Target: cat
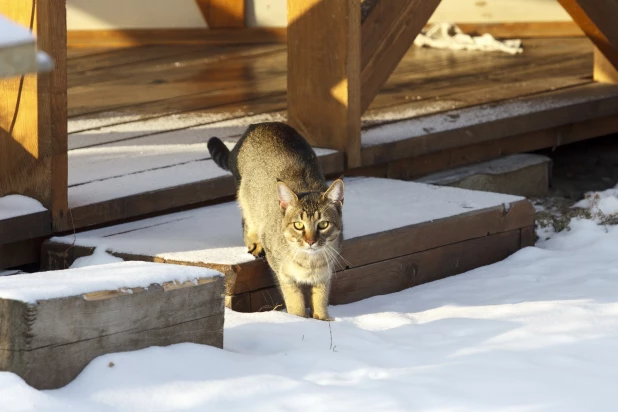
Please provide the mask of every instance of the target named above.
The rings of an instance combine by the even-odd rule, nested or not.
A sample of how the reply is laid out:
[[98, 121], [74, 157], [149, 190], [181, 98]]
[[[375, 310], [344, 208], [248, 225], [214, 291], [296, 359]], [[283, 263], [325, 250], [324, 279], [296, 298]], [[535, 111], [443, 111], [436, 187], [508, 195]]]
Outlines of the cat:
[[343, 239], [342, 209], [344, 200], [344, 182], [338, 178], [328, 187], [315, 152], [303, 137], [291, 126], [278, 122], [268, 122], [250, 125], [231, 152], [220, 139], [213, 137], [208, 142], [208, 149], [214, 162], [223, 169], [231, 172], [236, 180], [238, 201], [242, 214], [244, 241], [248, 249], [255, 257], [264, 256], [275, 274], [288, 313], [303, 317], [307, 316], [303, 289], [308, 288], [312, 317], [321, 320], [332, 320], [328, 313], [328, 302], [332, 273], [332, 264], [339, 254]]

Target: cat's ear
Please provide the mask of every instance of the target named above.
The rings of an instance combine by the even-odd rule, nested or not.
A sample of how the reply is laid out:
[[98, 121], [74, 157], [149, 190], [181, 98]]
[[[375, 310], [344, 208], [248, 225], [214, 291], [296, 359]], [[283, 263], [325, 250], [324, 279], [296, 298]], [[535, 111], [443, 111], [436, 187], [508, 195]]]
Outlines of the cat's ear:
[[277, 187], [280, 205], [281, 209], [285, 212], [290, 205], [295, 203], [298, 199], [297, 195], [284, 183], [281, 181], [277, 181]]
[[338, 203], [343, 206], [344, 196], [344, 182], [340, 179], [336, 179], [327, 190], [323, 193], [323, 198], [328, 200], [334, 203]]

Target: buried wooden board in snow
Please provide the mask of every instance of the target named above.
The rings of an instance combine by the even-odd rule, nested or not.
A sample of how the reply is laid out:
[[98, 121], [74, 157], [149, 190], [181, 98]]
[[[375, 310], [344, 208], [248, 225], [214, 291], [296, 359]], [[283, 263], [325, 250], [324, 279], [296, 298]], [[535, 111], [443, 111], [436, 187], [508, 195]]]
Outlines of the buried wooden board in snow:
[[0, 371], [14, 372], [36, 389], [50, 389], [62, 387], [72, 381], [91, 360], [103, 354], [141, 349], [151, 346], [164, 346], [185, 342], [192, 342], [222, 347], [223, 339], [224, 301], [222, 297], [224, 284], [221, 274], [204, 268], [137, 262], [123, 262], [80, 269], [0, 277], [0, 318], [7, 321], [0, 324]]
[[[346, 178], [346, 202], [344, 208], [345, 240], [342, 255], [346, 271], [424, 251], [505, 232], [527, 229], [534, 224], [534, 211], [530, 203], [521, 197], [443, 187], [438, 187], [417, 183], [375, 178]], [[234, 202], [221, 204], [80, 233], [69, 236], [52, 238], [43, 247], [43, 266], [52, 269], [68, 267], [76, 257], [90, 255], [96, 246], [124, 259], [155, 261], [212, 267], [226, 274], [227, 294], [231, 296], [274, 286], [273, 280], [262, 260], [254, 260], [242, 242], [240, 211]], [[523, 239], [518, 231], [517, 246], [530, 244], [529, 236]]]

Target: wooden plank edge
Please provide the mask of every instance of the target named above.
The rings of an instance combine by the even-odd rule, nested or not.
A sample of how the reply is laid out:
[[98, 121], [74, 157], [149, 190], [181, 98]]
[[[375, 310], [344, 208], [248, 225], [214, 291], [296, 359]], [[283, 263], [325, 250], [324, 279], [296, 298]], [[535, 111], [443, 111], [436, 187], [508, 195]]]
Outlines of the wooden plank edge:
[[262, 44], [273, 43], [282, 44], [287, 41], [287, 28], [253, 28], [231, 29], [197, 29], [131, 29], [109, 30], [69, 30], [67, 38], [69, 48], [84, 47], [131, 47], [149, 45], [216, 45], [239, 44]]
[[209, 28], [241, 28], [245, 26], [245, 0], [195, 0], [195, 1], [203, 16]]
[[[515, 113], [512, 117], [502, 117], [497, 119], [465, 125], [460, 127], [380, 144], [363, 147], [361, 152], [362, 166], [371, 166], [397, 160], [425, 155], [441, 151], [451, 150], [468, 145], [487, 142], [504, 138], [526, 134], [591, 120], [604, 118], [615, 113], [618, 106], [618, 93], [604, 95], [597, 99], [590, 99], [568, 105], [543, 109], [541, 103], [539, 111], [522, 114]], [[592, 83], [587, 85], [567, 88], [558, 92], [547, 92], [491, 104], [497, 111], [501, 109], [500, 103], [506, 104], [515, 101], [533, 101], [538, 100], [542, 103], [548, 97], [555, 98], [559, 93], [569, 94], [576, 93], [589, 87], [602, 87], [601, 85]], [[501, 123], [512, 122], [521, 119], [520, 129], [529, 127], [534, 123], [533, 119], [548, 123], [532, 130], [519, 131], [512, 127], [504, 127]], [[490, 104], [485, 104], [456, 109], [468, 111]], [[427, 144], [430, 140], [442, 142], [441, 148]], [[475, 140], [461, 144], [464, 131], [468, 140]], [[447, 115], [448, 111], [441, 113], [435, 113], [428, 116]], [[404, 123], [410, 119], [404, 119], [390, 124]], [[603, 87], [614, 87], [612, 84]]]
[[6, 219], [0, 220], [0, 245], [24, 241], [44, 237], [50, 235], [52, 231], [51, 220], [51, 216], [49, 211], [43, 211], [19, 216]]

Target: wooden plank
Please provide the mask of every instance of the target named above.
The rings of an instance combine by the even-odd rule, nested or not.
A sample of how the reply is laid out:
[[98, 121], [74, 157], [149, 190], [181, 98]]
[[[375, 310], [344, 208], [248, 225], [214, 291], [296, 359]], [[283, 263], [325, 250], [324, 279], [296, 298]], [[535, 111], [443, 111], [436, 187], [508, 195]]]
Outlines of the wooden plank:
[[14, 243], [0, 244], [0, 269], [12, 268], [39, 262], [41, 255], [41, 246], [45, 238], [31, 238], [31, 239], [15, 242]]
[[380, 0], [373, 8], [362, 24], [361, 65], [361, 113], [367, 109], [381, 88], [431, 16], [439, 4], [441, 0]]
[[334, 305], [351, 303], [374, 296], [397, 292], [412, 287], [469, 271], [476, 268], [501, 261], [517, 251], [521, 248], [521, 228], [509, 231], [495, 234], [452, 244], [375, 263], [337, 272], [333, 280], [331, 288], [330, 303]]
[[50, 214], [47, 210], [35, 213], [32, 213], [0, 220], [0, 244], [13, 243], [23, 241], [30, 239], [45, 237], [51, 234], [51, 223]]
[[200, 10], [210, 29], [227, 28], [243, 28], [245, 25], [245, 0], [195, 0]]
[[348, 166], [359, 166], [360, 160], [360, 2], [356, 0], [331, 1], [325, 0], [307, 0], [302, 2], [288, 0], [288, 71], [287, 76], [288, 122], [315, 146], [329, 148], [345, 152]]
[[[392, 125], [393, 132], [388, 132], [388, 138], [383, 140], [380, 136], [390, 129], [376, 129], [379, 137], [369, 146], [369, 137], [363, 142], [367, 145], [362, 151], [363, 165], [371, 165], [389, 162], [502, 138], [592, 119], [605, 117], [618, 111], [618, 87], [613, 85], [589, 84], [554, 92], [544, 93], [534, 96], [508, 101], [501, 104], [493, 104], [440, 114], [418, 120], [418, 124], [413, 125], [409, 122], [404, 128], [397, 126], [398, 130], [417, 130], [412, 138], [398, 140], [397, 132]], [[442, 123], [439, 129], [436, 122]]]
[[[285, 75], [285, 55], [279, 46], [262, 46], [258, 47], [242, 49], [235, 53], [220, 58], [207, 56], [189, 61], [185, 64], [170, 71], [159, 72], [156, 66], [142, 75], [135, 74], [126, 78], [114, 79], [96, 84], [73, 87], [69, 90], [70, 107], [69, 116], [89, 114], [105, 111], [117, 112], [118, 108], [130, 106], [177, 97], [194, 95], [201, 92], [217, 92], [247, 84], [247, 79], [267, 79]], [[222, 60], [226, 60], [226, 70], [221, 70]]]
[[[221, 348], [223, 344], [224, 301], [222, 297], [224, 285], [223, 277], [199, 279], [196, 283], [151, 285], [147, 288], [131, 288], [125, 291], [100, 291], [79, 296], [42, 300], [30, 303], [7, 299], [0, 300], [0, 370], [15, 372], [30, 385], [38, 389], [52, 389], [61, 387], [72, 381], [90, 361], [102, 354], [141, 349], [151, 346], [165, 346], [177, 343], [190, 342], [210, 345]], [[23, 280], [27, 275], [19, 275]]]
[[286, 43], [286, 28], [280, 28], [205, 29], [127, 29], [105, 30], [72, 30], [68, 32], [68, 47], [119, 47], [153, 45], [206, 45]]
[[[531, 152], [547, 148], [552, 148], [592, 138], [618, 133], [618, 114], [606, 117], [577, 122], [542, 130], [529, 132], [472, 145], [460, 147], [407, 159], [396, 160], [383, 165], [385, 169], [381, 176], [396, 179], [411, 180], [435, 172], [480, 162], [511, 154]], [[358, 176], [370, 175], [372, 169], [366, 171], [362, 168], [349, 173]]]
[[66, 26], [65, 5], [63, 1], [56, 2], [40, 2], [36, 4], [27, 2], [3, 2], [0, 6], [0, 12], [22, 24], [31, 25], [37, 35], [39, 48], [51, 57], [56, 68], [52, 73], [25, 76], [15, 79], [4, 79], [0, 81], [1, 98], [0, 99], [0, 177], [0, 196], [17, 193], [35, 198], [51, 211], [53, 225], [61, 225], [66, 217], [67, 206], [66, 105]]
[[497, 38], [527, 38], [557, 37], [561, 38], [568, 37], [580, 37], [585, 35], [579, 26], [575, 23], [571, 21], [542, 21], [538, 22], [509, 22], [487, 23], [456, 23], [464, 33], [472, 35], [481, 35], [488, 33]]
[[557, 0], [559, 2], [599, 50], [612, 65], [618, 70], [618, 28], [616, 25], [616, 16], [618, 16], [618, 3], [614, 0]]
[[612, 65], [603, 53], [599, 51], [599, 49], [595, 47], [594, 52], [594, 60], [593, 79], [598, 82], [605, 83], [609, 83], [618, 84], [618, 69]]
[[[71, 220], [64, 226], [59, 228], [58, 232], [80, 229], [101, 224], [105, 224], [190, 207], [194, 207], [207, 203], [228, 201], [235, 196], [236, 189], [232, 176], [222, 172], [216, 177], [209, 178], [206, 173], [196, 177], [196, 170], [202, 170], [197, 162], [132, 173], [122, 176], [80, 184], [69, 188], [71, 200]], [[340, 175], [343, 171], [343, 154], [335, 152], [318, 157], [325, 175], [330, 176]], [[131, 194], [117, 194], [108, 199], [106, 192], [118, 186], [130, 189]], [[136, 191], [135, 187], [140, 181], [152, 188], [155, 183], [156, 189]], [[183, 182], [169, 182], [167, 177], [172, 177]], [[216, 169], [215, 165], [210, 165], [209, 169]], [[210, 159], [203, 162], [213, 163]]]

